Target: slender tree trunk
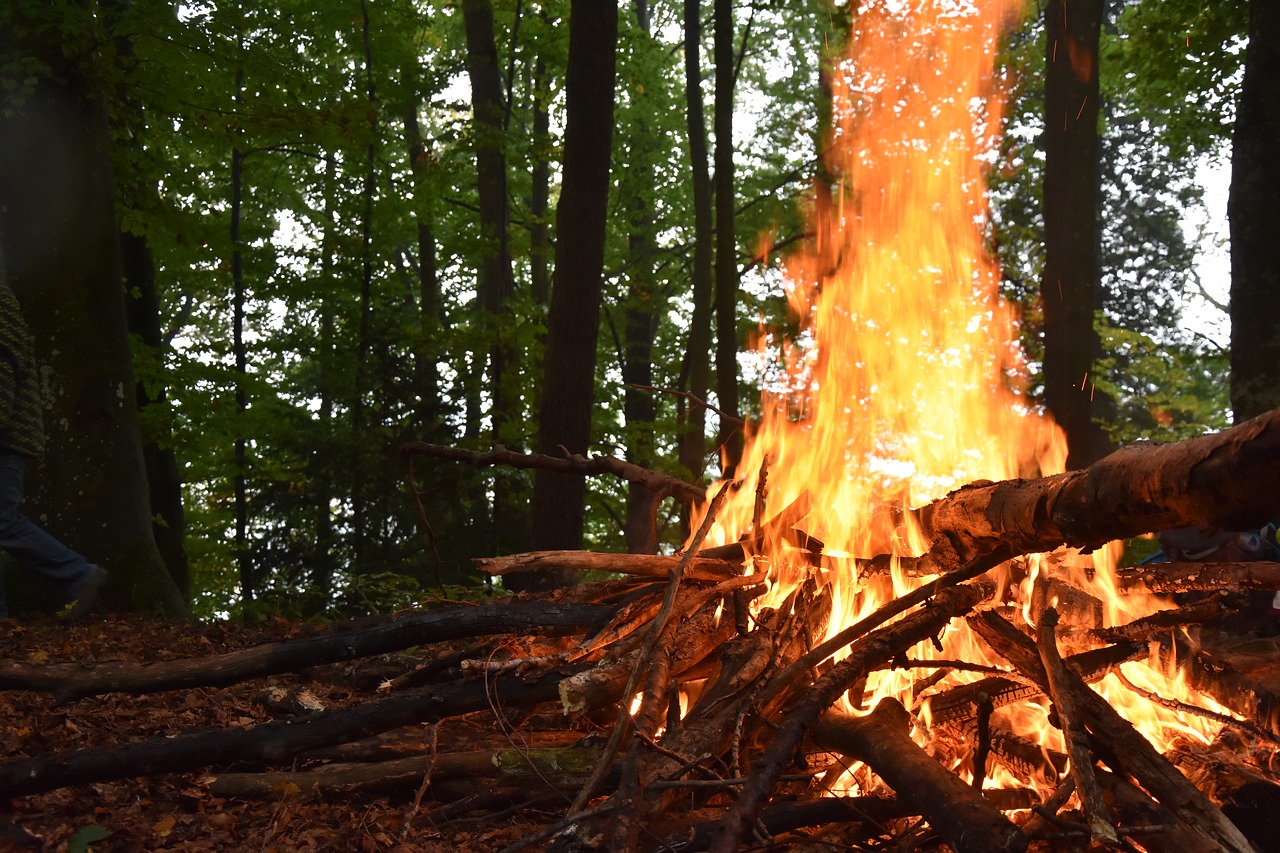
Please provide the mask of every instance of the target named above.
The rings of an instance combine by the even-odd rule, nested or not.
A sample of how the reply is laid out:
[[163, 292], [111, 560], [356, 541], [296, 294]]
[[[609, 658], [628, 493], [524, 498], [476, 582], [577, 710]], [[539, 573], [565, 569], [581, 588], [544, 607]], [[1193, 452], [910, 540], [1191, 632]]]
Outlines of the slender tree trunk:
[[369, 441], [367, 415], [367, 398], [372, 375], [368, 368], [372, 344], [373, 302], [373, 275], [372, 238], [375, 186], [377, 174], [377, 98], [374, 80], [370, 17], [367, 0], [361, 0], [364, 69], [367, 100], [371, 114], [368, 142], [366, 146], [366, 166], [362, 190], [363, 208], [361, 220], [361, 267], [359, 321], [355, 371], [356, 382], [352, 401], [351, 492], [352, 514], [352, 559], [356, 572], [362, 568], [366, 560], [369, 523], [368, 516], [369, 456], [366, 451]]
[[548, 106], [548, 78], [545, 58], [540, 54], [535, 61], [533, 76], [532, 158], [530, 206], [530, 280], [533, 298], [539, 306], [548, 304], [550, 292], [550, 246], [548, 216], [551, 163], [551, 151], [550, 118]]
[[426, 151], [418, 116], [418, 105], [416, 97], [405, 117], [409, 164], [413, 180], [413, 206], [416, 223], [417, 253], [415, 267], [418, 283], [419, 339], [415, 352], [416, 395], [415, 428], [428, 436], [440, 436], [443, 422], [440, 403], [441, 389], [439, 337], [442, 325], [442, 298], [439, 281], [431, 185], [432, 155]]
[[[715, 286], [717, 398], [720, 411], [732, 417], [737, 417], [739, 404], [737, 363], [738, 349], [737, 327], [738, 283], [735, 214], [734, 150], [732, 137], [735, 80], [734, 21], [732, 0], [714, 0], [715, 110], [715, 202], [716, 226]], [[718, 434], [725, 477], [731, 476], [741, 456], [743, 437], [737, 425], [721, 416]]]
[[[320, 279], [323, 289], [320, 301], [320, 323], [318, 345], [318, 367], [319, 421], [324, 424], [332, 424], [334, 419], [335, 309], [332, 295], [336, 282], [336, 250], [338, 231], [335, 197], [337, 190], [337, 159], [332, 151], [325, 155], [324, 200], [324, 230], [322, 244]], [[337, 568], [335, 556], [335, 534], [332, 504], [335, 473], [329, 462], [330, 455], [325, 447], [311, 454], [312, 488], [315, 501], [315, 522], [316, 556], [312, 572], [312, 580], [321, 601], [328, 603], [332, 600], [333, 581]]]
[[[657, 296], [654, 290], [654, 221], [649, 201], [657, 170], [653, 155], [660, 147], [649, 122], [652, 108], [647, 102], [647, 93], [656, 90], [657, 81], [642, 78], [632, 89], [635, 100], [632, 113], [633, 119], [627, 131], [629, 165], [622, 183], [627, 196], [629, 230], [628, 289], [623, 336], [624, 417], [627, 429], [626, 460], [644, 467], [652, 467], [656, 409], [652, 392], [633, 386], [651, 386], [653, 382], [653, 349], [657, 326]], [[656, 553], [658, 545], [651, 492], [641, 484], [633, 482], [628, 484], [628, 495], [625, 534], [628, 550], [633, 553]], [[635, 0], [634, 9], [641, 42], [632, 48], [643, 56], [653, 52], [648, 4], [643, 0]], [[643, 59], [637, 66], [650, 67]]]
[[1245, 57], [1245, 71], [1233, 132], [1232, 175], [1228, 208], [1231, 244], [1231, 404], [1237, 424], [1280, 405], [1280, 324], [1277, 320], [1277, 308], [1280, 304], [1280, 268], [1275, 259], [1277, 237], [1280, 233], [1280, 105], [1275, 94], [1280, 83], [1280, 8], [1263, 0], [1249, 2], [1249, 39]]
[[[618, 17], [616, 4], [599, 0], [573, 0], [570, 14], [563, 177], [556, 217], [555, 277], [549, 316], [543, 400], [540, 421], [540, 441], [543, 452], [555, 453], [560, 446], [576, 454], [589, 451], [595, 383], [596, 349], [603, 289], [603, 269], [612, 140], [615, 64]], [[533, 508], [535, 545], [538, 550], [579, 548], [583, 537], [585, 485], [583, 479], [540, 470], [535, 475]], [[532, 584], [554, 583], [565, 579], [534, 576]]]
[[[246, 295], [241, 244], [241, 228], [245, 153], [235, 146], [231, 154], [231, 198], [229, 232], [233, 294], [233, 350], [235, 383], [236, 423], [233, 451], [233, 475], [236, 557], [243, 601], [254, 601], [258, 588], [248, 541], [247, 448], [244, 432], [244, 414], [247, 409], [247, 356], [244, 337]], [[244, 83], [243, 68], [236, 69], [233, 103], [240, 104]], [[243, 40], [238, 47], [243, 49]]]
[[[0, 52], [34, 56], [51, 70], [38, 76], [23, 109], [0, 117], [0, 269], [21, 301], [37, 346], [35, 354], [46, 394], [47, 453], [41, 462], [33, 464], [27, 476], [27, 511], [51, 533], [113, 571], [107, 603], [134, 609], [156, 609], [175, 616], [187, 614], [187, 606], [156, 549], [139, 429], [120, 266], [119, 242], [106, 113], [95, 68], [97, 36], [88, 2], [57, 10], [63, 25], [55, 30], [28, 20], [0, 34]], [[40, 15], [45, 9], [32, 6], [26, 13]], [[16, 9], [9, 21], [24, 17]]]
[[[684, 59], [686, 95], [687, 138], [689, 147], [694, 216], [692, 274], [692, 308], [685, 366], [688, 392], [699, 400], [706, 400], [709, 384], [711, 349], [711, 320], [713, 291], [712, 244], [714, 230], [712, 192], [701, 82], [701, 6], [699, 0], [684, 0]], [[679, 453], [680, 462], [694, 482], [701, 479], [705, 464], [706, 408], [695, 403], [687, 408], [687, 418], [680, 442]]]
[[[503, 126], [505, 113], [502, 75], [497, 53], [492, 6], [489, 0], [462, 0], [476, 139], [476, 162], [482, 255], [477, 284], [478, 298], [483, 314], [482, 326], [489, 341], [487, 387], [490, 398], [491, 436], [496, 443], [504, 440], [506, 424], [512, 421], [519, 394], [513, 393], [517, 378], [517, 358], [511, 346], [503, 340], [503, 324], [507, 314], [507, 303], [515, 288], [509, 244], [509, 206]], [[494, 472], [493, 499], [488, 538], [491, 552], [500, 553], [527, 545], [521, 532], [524, 528], [511, 495], [512, 479], [507, 472]]]
[[1102, 441], [1092, 422], [1093, 361], [1098, 345], [1093, 319], [1100, 278], [1100, 231], [1098, 217], [1100, 147], [1098, 132], [1099, 96], [1098, 51], [1103, 9], [1102, 0], [1066, 0], [1045, 5], [1046, 40], [1044, 217], [1046, 262], [1041, 285], [1044, 326], [1045, 401], [1051, 414], [1067, 435], [1069, 468], [1083, 467], [1102, 454]]

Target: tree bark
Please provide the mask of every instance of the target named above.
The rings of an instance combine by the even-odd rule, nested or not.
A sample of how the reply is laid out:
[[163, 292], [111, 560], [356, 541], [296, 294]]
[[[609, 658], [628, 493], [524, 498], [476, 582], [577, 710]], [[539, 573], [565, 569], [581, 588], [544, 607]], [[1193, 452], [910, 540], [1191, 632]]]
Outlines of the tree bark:
[[733, 0], [714, 0], [715, 114], [715, 169], [714, 178], [716, 251], [715, 258], [716, 364], [718, 409], [724, 414], [719, 418], [718, 441], [722, 456], [723, 477], [731, 479], [742, 454], [743, 438], [739, 425], [732, 420], [738, 418], [738, 348], [737, 327], [738, 285], [735, 204], [733, 116], [736, 75]]
[[[539, 440], [544, 453], [553, 454], [562, 446], [571, 453], [585, 453], [590, 442], [595, 383], [596, 354], [603, 289], [603, 268], [612, 139], [615, 63], [618, 17], [616, 3], [597, 0], [573, 0], [570, 15], [562, 190], [556, 213], [555, 268], [548, 327]], [[533, 509], [534, 543], [536, 550], [579, 547], [583, 536], [585, 482], [579, 477], [558, 475], [541, 469], [535, 475]], [[533, 586], [558, 585], [570, 580], [564, 576], [524, 576]]]
[[932, 538], [929, 555], [939, 569], [948, 570], [991, 555], [1045, 552], [1064, 544], [1087, 549], [1137, 534], [1200, 524], [1236, 531], [1260, 528], [1280, 509], [1280, 497], [1273, 486], [1280, 477], [1280, 408], [1227, 430], [1167, 445], [1133, 444], [1118, 450], [1088, 468], [1039, 479], [970, 484], [918, 511], [918, 517]]
[[[702, 89], [701, 49], [702, 29], [700, 0], [684, 0], [684, 56], [687, 134], [693, 201], [693, 234], [691, 286], [692, 310], [683, 370], [689, 393], [698, 400], [706, 401], [709, 384], [711, 349], [711, 320], [714, 283], [712, 245], [714, 234], [713, 203]], [[694, 403], [688, 407], [679, 444], [679, 459], [689, 478], [695, 483], [701, 480], [705, 464], [706, 407]]]
[[[627, 276], [628, 286], [623, 335], [624, 416], [627, 429], [626, 460], [643, 467], [652, 466], [656, 410], [653, 393], [647, 389], [653, 385], [653, 348], [658, 325], [658, 295], [654, 289], [655, 265], [655, 223], [650, 204], [656, 171], [655, 156], [661, 147], [649, 122], [654, 107], [648, 102], [660, 82], [645, 76], [630, 87], [635, 102], [630, 113], [632, 120], [627, 131], [629, 167], [622, 183], [627, 195], [629, 228]], [[658, 550], [655, 497], [640, 483], [631, 482], [628, 489], [627, 511], [624, 531], [628, 552], [655, 555]], [[644, 57], [637, 67], [650, 68], [647, 58], [657, 47], [651, 36], [649, 10], [645, 0], [636, 0], [634, 7], [639, 32], [634, 50]]]
[[1100, 185], [1098, 120], [1099, 108], [1098, 50], [1103, 8], [1103, 0], [1065, 0], [1045, 5], [1046, 38], [1044, 215], [1045, 265], [1040, 289], [1044, 320], [1044, 365], [1045, 401], [1051, 414], [1067, 435], [1069, 468], [1082, 468], [1102, 454], [1092, 421], [1092, 367], [1098, 346], [1093, 321], [1100, 276], [1100, 232], [1097, 211]]
[[[36, 342], [36, 358], [45, 383], [48, 449], [42, 464], [28, 472], [28, 509], [50, 532], [114, 572], [107, 601], [130, 608], [162, 610], [172, 615], [187, 615], [187, 606], [156, 548], [136, 406], [135, 383], [128, 340], [107, 121], [94, 67], [96, 34], [89, 4], [83, 3], [56, 14], [69, 15], [75, 26], [56, 29], [34, 20], [0, 34], [0, 48], [11, 48], [47, 63], [50, 73], [40, 76], [24, 108], [0, 119], [0, 239], [8, 280], [21, 301]], [[25, 33], [21, 43], [12, 41], [18, 31]]]
[[1275, 366], [1280, 363], [1280, 323], [1276, 323], [1276, 306], [1280, 304], [1280, 268], [1275, 261], [1276, 235], [1280, 233], [1280, 209], [1275, 201], [1280, 197], [1280, 104], [1274, 95], [1280, 85], [1280, 8], [1264, 0], [1249, 2], [1249, 38], [1245, 55], [1244, 76], [1233, 130], [1231, 182], [1228, 207], [1231, 247], [1231, 370], [1230, 397], [1234, 417], [1238, 423], [1280, 405], [1280, 379]]

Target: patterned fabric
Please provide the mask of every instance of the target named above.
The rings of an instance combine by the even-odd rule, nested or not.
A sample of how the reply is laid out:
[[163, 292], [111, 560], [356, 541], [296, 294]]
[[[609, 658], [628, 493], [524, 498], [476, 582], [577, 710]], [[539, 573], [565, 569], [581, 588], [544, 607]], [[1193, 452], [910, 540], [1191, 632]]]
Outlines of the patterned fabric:
[[34, 360], [32, 337], [24, 320], [17, 298], [7, 286], [0, 284], [0, 447], [10, 449], [28, 457], [37, 457], [44, 452], [45, 443], [40, 396], [39, 379]]

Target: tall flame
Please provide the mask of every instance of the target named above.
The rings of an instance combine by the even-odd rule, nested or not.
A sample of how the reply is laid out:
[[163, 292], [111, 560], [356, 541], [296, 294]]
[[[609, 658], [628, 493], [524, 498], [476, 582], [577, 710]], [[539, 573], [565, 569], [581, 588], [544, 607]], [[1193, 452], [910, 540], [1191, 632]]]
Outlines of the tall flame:
[[970, 480], [1016, 476], [1031, 467], [1053, 468], [1043, 451], [1054, 428], [1024, 405], [1020, 393], [1023, 375], [1013, 313], [998, 293], [999, 272], [983, 245], [987, 211], [983, 169], [991, 162], [1002, 120], [994, 63], [999, 33], [1018, 5], [1011, 0], [974, 3], [955, 0], [886, 1], [861, 5], [855, 14], [847, 59], [835, 68], [833, 132], [826, 155], [827, 170], [837, 179], [828, 201], [821, 191], [813, 209], [814, 247], [786, 263], [788, 299], [803, 331], [789, 343], [762, 331], [760, 356], [782, 363], [763, 399], [763, 417], [748, 442], [739, 473], [744, 488], [718, 519], [722, 539], [751, 526], [758, 475], [765, 463], [771, 472], [765, 515], [775, 514], [807, 492], [816, 497], [805, 527], [834, 553], [868, 555], [910, 549], [879, 508], [894, 504], [918, 505]]

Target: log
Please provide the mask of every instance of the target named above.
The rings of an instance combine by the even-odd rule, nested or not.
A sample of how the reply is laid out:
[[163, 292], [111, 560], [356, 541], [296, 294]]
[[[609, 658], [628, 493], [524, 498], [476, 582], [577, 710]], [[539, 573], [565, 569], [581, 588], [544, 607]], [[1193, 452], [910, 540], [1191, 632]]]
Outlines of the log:
[[1119, 592], [1127, 594], [1159, 594], [1198, 591], [1241, 591], [1254, 590], [1265, 591], [1280, 590], [1280, 563], [1265, 561], [1250, 562], [1168, 563], [1154, 563], [1123, 567], [1116, 570]]
[[122, 692], [136, 695], [189, 688], [226, 686], [262, 676], [299, 671], [313, 666], [388, 653], [423, 644], [486, 635], [515, 633], [554, 636], [585, 632], [606, 622], [614, 609], [603, 605], [563, 605], [538, 601], [511, 600], [480, 605], [459, 605], [408, 614], [370, 628], [351, 628], [317, 636], [264, 644], [206, 658], [156, 662], [148, 664], [101, 663], [87, 668], [80, 664], [50, 664], [35, 666], [11, 662], [0, 663], [0, 689], [32, 690], [53, 693], [57, 704], [109, 692]]
[[958, 853], [1022, 853], [1028, 846], [1026, 836], [975, 789], [966, 784], [923, 751], [909, 736], [911, 716], [896, 699], [887, 698], [880, 701], [870, 715], [858, 718], [836, 711], [827, 711], [809, 733], [823, 747], [865, 762], [892, 788], [899, 798], [919, 810], [937, 833]]
[[[1253, 853], [1251, 845], [1215, 804], [1186, 779], [1178, 770], [1072, 670], [1067, 669], [1066, 687], [1079, 708], [1090, 733], [1107, 748], [1104, 760], [1118, 772], [1131, 776], [1157, 800], [1189, 825], [1231, 853]], [[1034, 643], [1000, 615], [991, 611], [982, 611], [969, 618], [969, 624], [1000, 654], [1026, 675], [1047, 688], [1047, 677]]]
[[[542, 551], [487, 558], [474, 558], [473, 562], [477, 568], [491, 575], [498, 575], [551, 569], [578, 571], [601, 571], [645, 577], [666, 578], [682, 558], [674, 556], [638, 554], [623, 554], [577, 551]], [[688, 562], [684, 576], [692, 580], [721, 581], [742, 575], [741, 562], [695, 556]]]
[[944, 570], [951, 570], [995, 553], [1021, 554], [1050, 551], [1064, 544], [1087, 550], [1119, 538], [1196, 524], [1239, 530], [1262, 527], [1280, 510], [1280, 421], [1278, 408], [1222, 432], [1165, 445], [1136, 443], [1120, 449], [1087, 468], [1039, 479], [970, 484], [915, 512], [931, 541], [929, 556]]
[[[369, 701], [353, 707], [321, 712], [301, 719], [273, 721], [242, 729], [190, 732], [171, 737], [155, 737], [136, 743], [85, 749], [47, 755], [0, 764], [0, 800], [57, 789], [66, 786], [152, 774], [187, 771], [228, 762], [272, 765], [281, 763], [303, 753], [417, 723], [431, 722], [495, 707], [528, 707], [557, 700], [563, 673], [548, 673], [535, 678], [508, 676], [472, 679], [462, 683]], [[621, 688], [610, 699], [615, 702], [622, 698]]]

